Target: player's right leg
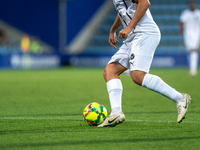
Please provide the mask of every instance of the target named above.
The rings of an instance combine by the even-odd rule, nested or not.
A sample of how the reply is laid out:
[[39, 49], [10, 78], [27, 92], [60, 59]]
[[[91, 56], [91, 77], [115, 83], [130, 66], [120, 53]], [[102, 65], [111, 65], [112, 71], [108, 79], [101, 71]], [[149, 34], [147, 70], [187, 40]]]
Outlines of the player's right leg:
[[109, 94], [109, 98], [111, 107], [111, 113], [102, 124], [101, 124], [97, 127], [113, 127], [121, 123], [125, 120], [125, 117], [123, 113], [122, 112], [121, 100], [122, 98], [122, 90], [123, 92], [121, 80], [119, 79], [119, 75], [127, 69], [118, 62], [112, 62], [105, 67], [104, 74], [104, 78], [106, 82], [108, 94]]
[[105, 68], [104, 73], [104, 78], [106, 82], [108, 94], [109, 94], [109, 97], [111, 109], [111, 113], [102, 124], [97, 127], [112, 127], [123, 122], [125, 119], [125, 117], [123, 113], [122, 112], [122, 108], [121, 104], [122, 98], [122, 92], [123, 90], [121, 81], [119, 77], [119, 75], [125, 71], [129, 66], [129, 56], [127, 53], [127, 47], [126, 45], [122, 45], [119, 50], [111, 59], [108, 64]]

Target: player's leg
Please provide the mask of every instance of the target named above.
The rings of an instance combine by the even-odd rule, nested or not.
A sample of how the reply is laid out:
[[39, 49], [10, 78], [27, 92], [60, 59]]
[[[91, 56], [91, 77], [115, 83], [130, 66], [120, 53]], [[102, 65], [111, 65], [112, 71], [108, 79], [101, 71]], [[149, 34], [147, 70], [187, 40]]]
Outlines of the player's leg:
[[110, 126], [112, 127], [118, 124], [123, 122], [125, 119], [125, 117], [123, 113], [122, 112], [122, 108], [121, 104], [122, 98], [122, 94], [123, 90], [121, 81], [119, 77], [120, 74], [124, 72], [128, 68], [129, 64], [128, 57], [125, 44], [119, 50], [111, 59], [108, 64], [105, 68], [104, 73], [103, 73], [105, 81], [106, 81], [107, 89], [109, 96], [110, 103], [111, 109], [111, 113], [102, 124], [97, 127], [106, 127]]
[[111, 115], [115, 115], [122, 111], [121, 103], [122, 93], [123, 90], [121, 81], [119, 77], [120, 74], [126, 70], [127, 69], [118, 62], [114, 62], [109, 64], [105, 67], [104, 74], [104, 78], [106, 82], [108, 94], [109, 94], [109, 98], [111, 107]]
[[122, 92], [123, 90], [121, 81], [119, 77], [120, 74], [126, 70], [127, 69], [118, 62], [112, 62], [105, 67], [104, 74], [104, 78], [106, 82], [108, 94], [109, 94], [109, 98], [111, 107], [111, 113], [102, 124], [101, 124], [97, 127], [113, 127], [118, 124], [122, 123], [125, 119], [125, 117], [123, 113], [122, 112], [122, 108], [121, 104], [122, 98]]
[[[135, 56], [130, 59], [130, 63], [131, 77], [133, 81], [139, 85], [140, 85], [165, 96], [174, 101], [177, 105], [177, 109], [181, 107], [178, 106], [182, 105], [189, 104], [190, 99], [189, 95], [184, 95], [177, 91], [166, 83], [159, 77], [155, 75], [149, 74], [148, 74], [152, 60], [153, 60], [153, 55], [157, 46], [159, 42], [159, 38], [157, 36], [149, 35], [140, 35], [143, 36], [139, 38], [144, 39], [146, 40], [141, 40], [140, 44], [136, 43], [138, 42], [132, 44], [132, 54], [130, 55]], [[180, 122], [183, 118], [187, 110], [187, 108], [183, 109], [179, 109], [178, 112], [178, 120], [176, 121]], [[137, 45], [143, 45], [142, 47]]]
[[178, 116], [177, 118], [177, 122], [180, 123], [185, 116], [188, 108], [189, 103], [190, 105], [190, 99], [191, 101], [190, 95], [186, 94], [181, 94], [181, 93], [177, 91], [166, 83], [159, 77], [155, 75], [150, 74], [146, 74], [143, 80], [142, 85], [142, 86], [147, 88], [151, 90], [161, 94], [170, 99], [174, 101], [177, 107]]
[[178, 115], [177, 120], [178, 123], [180, 123], [185, 116], [188, 108], [188, 106], [190, 103], [191, 98], [190, 97], [188, 94], [182, 94], [177, 91], [173, 88], [171, 87], [167, 84], [159, 77], [155, 75], [144, 73], [146, 72], [136, 70], [135, 71], [131, 71], [131, 76], [133, 81], [139, 85], [140, 85], [158, 93], [159, 93], [171, 99], [176, 103]]
[[155, 75], [149, 74], [143, 71], [136, 70], [132, 70], [134, 71], [131, 71], [131, 77], [133, 81], [139, 85], [147, 88], [151, 90], [161, 94], [171, 99], [177, 104], [183, 99], [183, 95], [177, 91], [173, 88], [171, 87], [166, 83], [159, 77]]
[[190, 95], [186, 94], [183, 94], [177, 91], [166, 83], [159, 77], [155, 75], [150, 74], [146, 74], [144, 77], [142, 84], [142, 86], [147, 88], [151, 90], [161, 94], [170, 99], [173, 100], [177, 107], [177, 111], [178, 115], [177, 120], [178, 123], [182, 122], [186, 114], [188, 107], [188, 106], [190, 103], [191, 98]]

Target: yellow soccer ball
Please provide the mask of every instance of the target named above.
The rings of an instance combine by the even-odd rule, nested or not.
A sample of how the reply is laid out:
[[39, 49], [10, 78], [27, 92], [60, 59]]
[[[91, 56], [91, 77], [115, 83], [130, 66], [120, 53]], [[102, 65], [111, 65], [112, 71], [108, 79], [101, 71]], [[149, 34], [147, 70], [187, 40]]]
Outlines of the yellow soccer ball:
[[105, 107], [101, 104], [96, 102], [94, 102], [89, 104], [84, 108], [83, 113], [83, 118], [85, 122], [89, 125], [94, 126], [96, 126], [102, 123], [104, 123], [102, 122], [106, 119], [107, 115], [107, 111]]

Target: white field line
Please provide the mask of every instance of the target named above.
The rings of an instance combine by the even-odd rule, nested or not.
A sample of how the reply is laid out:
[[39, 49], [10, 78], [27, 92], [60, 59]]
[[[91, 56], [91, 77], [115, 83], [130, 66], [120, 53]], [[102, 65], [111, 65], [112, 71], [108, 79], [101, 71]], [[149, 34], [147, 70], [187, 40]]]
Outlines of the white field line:
[[[77, 121], [81, 121], [84, 119], [79, 118], [81, 119], [73, 118], [42, 118], [26, 117], [0, 117], [0, 120], [66, 120]], [[158, 122], [163, 123], [174, 123], [177, 121], [173, 121], [157, 120], [125, 120], [128, 122], [155, 122], [160, 123]], [[200, 124], [200, 121], [187, 121], [183, 120], [183, 123], [191, 123]]]
[[[132, 122], [130, 121], [137, 122], [155, 122], [160, 123], [158, 122], [163, 123], [178, 123], [175, 121], [171, 121], [157, 120], [127, 120], [125, 121], [129, 121]], [[193, 123], [200, 124], [200, 121], [186, 121], [184, 119], [182, 123]]]
[[70, 118], [41, 118], [27, 117], [0, 117], [0, 120], [70, 120], [79, 121], [84, 119]]

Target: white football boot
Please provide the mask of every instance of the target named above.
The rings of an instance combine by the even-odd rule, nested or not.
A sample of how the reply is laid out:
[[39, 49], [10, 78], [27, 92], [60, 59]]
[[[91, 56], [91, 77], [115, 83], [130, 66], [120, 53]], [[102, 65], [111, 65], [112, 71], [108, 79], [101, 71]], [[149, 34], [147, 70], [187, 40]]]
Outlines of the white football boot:
[[96, 127], [113, 127], [125, 121], [125, 114], [124, 116], [123, 112], [121, 112], [115, 115], [109, 115], [102, 124], [101, 124]]
[[191, 98], [189, 94], [187, 94], [183, 93], [184, 98], [183, 99], [183, 100], [176, 105], [177, 107], [178, 116], [177, 121], [179, 123], [181, 123], [183, 119], [184, 119], [187, 112], [188, 106], [190, 104]]

